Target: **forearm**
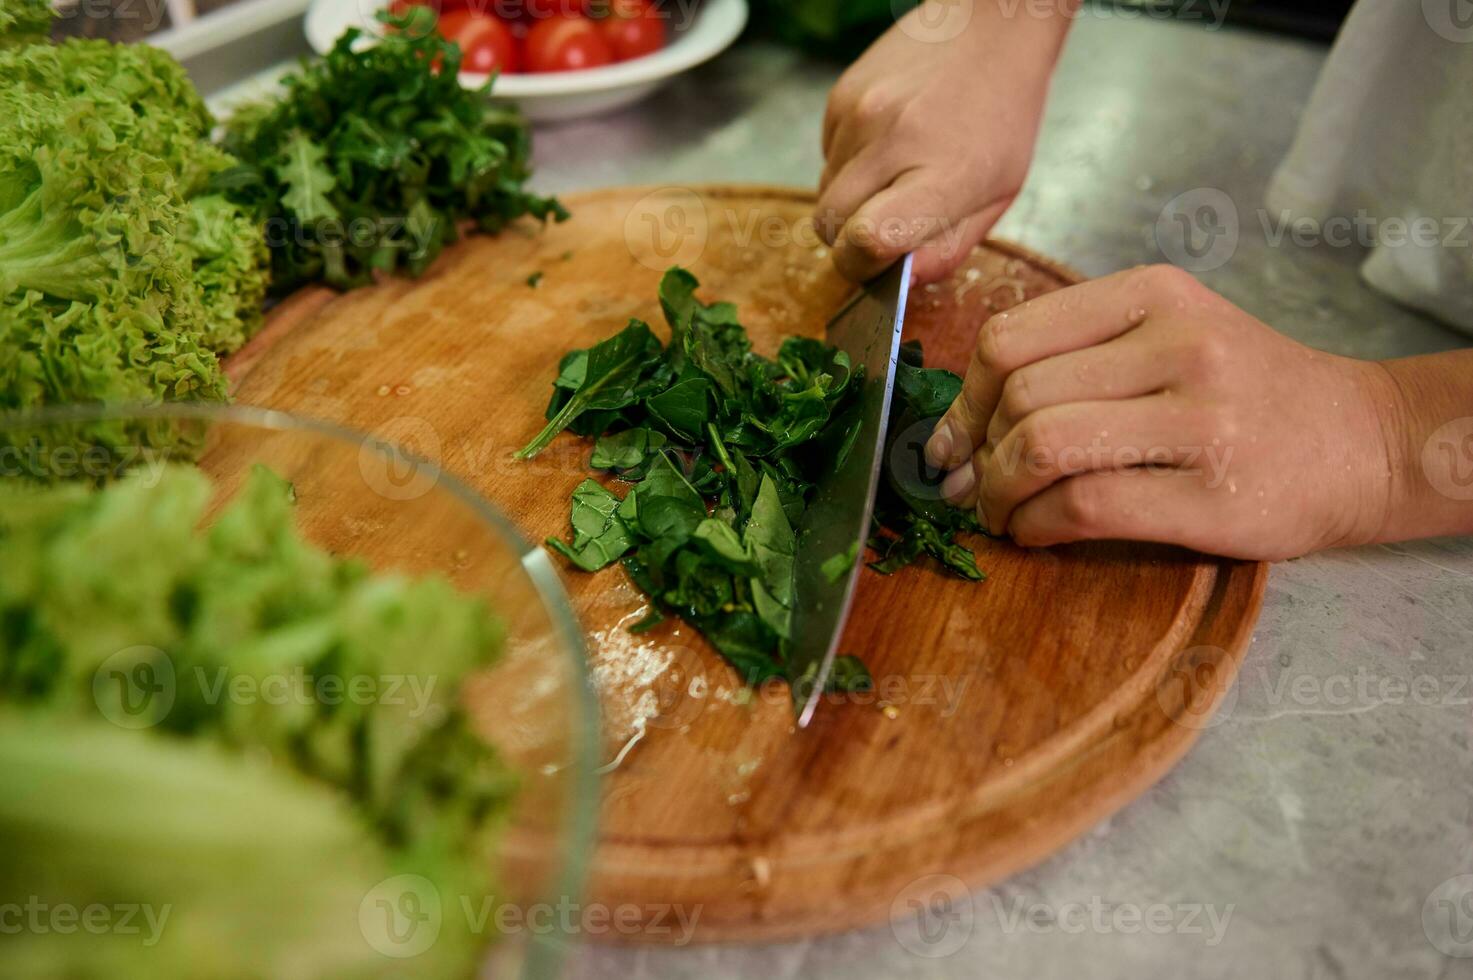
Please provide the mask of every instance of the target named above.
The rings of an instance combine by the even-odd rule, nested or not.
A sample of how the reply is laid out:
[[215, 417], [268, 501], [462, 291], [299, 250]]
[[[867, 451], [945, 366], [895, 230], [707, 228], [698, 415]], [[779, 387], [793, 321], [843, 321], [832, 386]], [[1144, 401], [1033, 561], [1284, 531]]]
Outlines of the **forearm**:
[[[957, 16], [958, 11], [970, 18], [965, 31], [966, 38], [993, 58], [1002, 58], [1021, 75], [1016, 81], [1038, 81], [1046, 84], [1056, 63], [1064, 41], [1083, 0], [1057, 0], [1040, 4], [1024, 0], [981, 0], [973, 7], [944, 0], [927, 0], [912, 16], [925, 18], [929, 8], [948, 9], [946, 16]], [[996, 44], [1001, 39], [1006, 39], [1006, 46]]]
[[1452, 534], [1473, 533], [1473, 349], [1379, 362], [1385, 382], [1378, 386], [1377, 407], [1387, 451], [1387, 504], [1384, 518], [1369, 539], [1375, 543]]

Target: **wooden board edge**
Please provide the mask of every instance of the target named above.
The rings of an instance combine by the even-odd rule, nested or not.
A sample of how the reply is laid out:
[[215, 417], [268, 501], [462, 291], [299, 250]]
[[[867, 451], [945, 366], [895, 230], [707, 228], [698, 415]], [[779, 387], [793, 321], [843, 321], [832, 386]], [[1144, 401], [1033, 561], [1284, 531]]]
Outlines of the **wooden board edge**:
[[[1133, 755], [1136, 765], [1126, 772], [1100, 772], [1086, 788], [1096, 793], [1068, 812], [1052, 811], [1056, 818], [1050, 824], [1030, 827], [1030, 833], [1002, 857], [987, 857], [973, 864], [913, 865], [898, 856], [893, 864], [906, 870], [861, 894], [849, 894], [850, 902], [840, 911], [808, 918], [791, 916], [778, 921], [696, 922], [691, 942], [703, 945], [742, 944], [790, 941], [875, 927], [889, 921], [893, 901], [907, 883], [934, 873], [961, 879], [973, 893], [997, 881], [1033, 867], [1119, 811], [1160, 780], [1192, 749], [1202, 729], [1169, 722]], [[1268, 573], [1268, 564], [1222, 559], [1208, 606], [1210, 615], [1199, 621], [1172, 664], [1188, 651], [1210, 646], [1220, 650], [1235, 682], [1262, 604]], [[1131, 728], [1129, 723], [1120, 725], [1071, 763], [1030, 787], [1030, 796], [1046, 795], [1051, 785], [1076, 772]], [[599, 941], [619, 945], [668, 945], [660, 936], [643, 931], [600, 937]], [[1163, 714], [1154, 697], [1140, 701], [1130, 721], [1137, 724]], [[1209, 712], [1216, 712], [1230, 685], [1213, 690]]]

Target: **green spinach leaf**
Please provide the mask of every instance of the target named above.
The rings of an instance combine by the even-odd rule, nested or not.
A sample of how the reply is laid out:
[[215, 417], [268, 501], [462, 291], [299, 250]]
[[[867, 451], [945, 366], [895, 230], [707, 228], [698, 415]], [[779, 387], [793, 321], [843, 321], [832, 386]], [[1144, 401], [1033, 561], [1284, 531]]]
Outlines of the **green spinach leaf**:
[[640, 479], [653, 461], [666, 446], [667, 440], [663, 433], [644, 427], [638, 427], [600, 436], [596, 441], [590, 464], [595, 468], [619, 471], [631, 479]]
[[617, 561], [632, 547], [634, 540], [621, 513], [625, 503], [592, 479], [583, 481], [574, 492], [571, 521], [575, 530], [571, 545], [554, 538], [549, 539], [546, 543], [585, 571], [595, 571]]
[[660, 344], [644, 323], [634, 320], [619, 334], [588, 349], [583, 358], [566, 359], [555, 388], [566, 390], [568, 384], [572, 383], [571, 394], [541, 432], [516, 455], [522, 459], [533, 458], [582, 413], [594, 409], [619, 409], [634, 403], [641, 374], [655, 366], [661, 354]]
[[796, 550], [796, 537], [781, 504], [775, 483], [770, 477], [763, 479], [744, 533], [745, 541], [755, 555], [761, 574], [752, 580], [754, 604], [759, 614], [777, 636], [786, 639], [791, 636], [791, 622], [796, 588], [794, 578]]

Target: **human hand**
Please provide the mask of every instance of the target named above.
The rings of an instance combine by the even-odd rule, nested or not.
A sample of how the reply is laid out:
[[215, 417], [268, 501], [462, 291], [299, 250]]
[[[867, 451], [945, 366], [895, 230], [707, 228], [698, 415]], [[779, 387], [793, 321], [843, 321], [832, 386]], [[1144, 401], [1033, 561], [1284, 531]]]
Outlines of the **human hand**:
[[1386, 406], [1397, 403], [1390, 374], [1382, 365], [1330, 355], [1291, 341], [1170, 265], [1138, 268], [1048, 294], [988, 319], [980, 331], [962, 391], [925, 447], [929, 463], [952, 472], [942, 486], [949, 502], [976, 507], [983, 525], [1026, 546], [1043, 546], [1084, 539], [1129, 539], [1172, 543], [1231, 557], [1269, 560], [1298, 556], [1320, 548], [1378, 540], [1389, 520], [1392, 463]]
[[938, 16], [934, 9], [916, 8], [900, 20], [843, 74], [830, 95], [823, 130], [824, 169], [815, 219], [819, 234], [832, 247], [837, 271], [854, 282], [871, 278], [907, 252], [915, 251], [913, 274], [919, 283], [942, 279], [962, 263], [1016, 197], [1030, 163], [1049, 78], [1073, 10], [1067, 1], [1059, 13], [1043, 18], [1020, 7], [1008, 12], [995, 4], [951, 5], [946, 15], [970, 17], [958, 35], [941, 40], [925, 18]]

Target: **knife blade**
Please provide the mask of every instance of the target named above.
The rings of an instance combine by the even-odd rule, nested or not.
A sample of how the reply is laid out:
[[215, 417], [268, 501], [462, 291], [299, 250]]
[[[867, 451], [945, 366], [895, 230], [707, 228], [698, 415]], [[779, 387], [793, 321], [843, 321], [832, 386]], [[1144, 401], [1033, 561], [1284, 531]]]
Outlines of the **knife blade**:
[[[826, 341], [849, 354], [854, 369], [863, 369], [857, 436], [846, 456], [817, 482], [799, 529], [795, 570], [796, 600], [792, 622], [789, 674], [799, 728], [809, 725], [833, 667], [845, 622], [854, 599], [879, 481], [913, 259], [908, 255], [885, 273], [865, 285], [827, 324]], [[832, 580], [822, 566], [833, 556], [848, 553], [855, 556], [846, 574]]]

